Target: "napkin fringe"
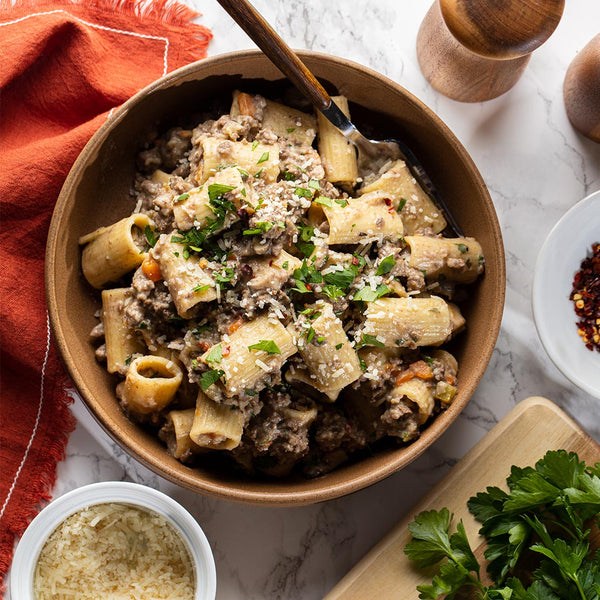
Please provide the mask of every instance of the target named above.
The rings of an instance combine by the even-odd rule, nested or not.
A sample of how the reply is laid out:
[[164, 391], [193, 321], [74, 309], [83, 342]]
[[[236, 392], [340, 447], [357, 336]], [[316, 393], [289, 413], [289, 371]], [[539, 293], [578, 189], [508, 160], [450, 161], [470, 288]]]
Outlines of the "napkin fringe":
[[13, 555], [13, 545], [14, 537], [24, 531], [43, 506], [53, 498], [52, 491], [57, 479], [57, 464], [65, 459], [68, 440], [70, 435], [76, 426], [76, 420], [69, 408], [75, 398], [71, 381], [65, 372], [58, 368], [58, 357], [51, 359], [51, 363], [56, 363], [52, 370], [56, 372], [56, 380], [55, 385], [63, 397], [63, 401], [53, 406], [51, 417], [42, 413], [41, 418], [50, 418], [52, 423], [53, 436], [47, 440], [42, 452], [36, 452], [35, 460], [37, 473], [35, 477], [28, 478], [27, 487], [22, 489], [19, 495], [20, 510], [11, 512], [10, 528], [0, 531], [0, 595], [4, 594], [6, 587], [4, 577], [10, 566]]
[[192, 23], [193, 19], [202, 15], [190, 7], [176, 0], [54, 0], [50, 1], [40, 0], [8, 0], [0, 0], [0, 20], [11, 20], [36, 13], [63, 8], [76, 10], [80, 8], [88, 13], [93, 12], [118, 14], [124, 17], [133, 17], [147, 26], [147, 21], [153, 21], [158, 24], [180, 28], [186, 27], [186, 35], [193, 34], [190, 43], [190, 50], [195, 51], [205, 49], [213, 35], [209, 29], [197, 23]]

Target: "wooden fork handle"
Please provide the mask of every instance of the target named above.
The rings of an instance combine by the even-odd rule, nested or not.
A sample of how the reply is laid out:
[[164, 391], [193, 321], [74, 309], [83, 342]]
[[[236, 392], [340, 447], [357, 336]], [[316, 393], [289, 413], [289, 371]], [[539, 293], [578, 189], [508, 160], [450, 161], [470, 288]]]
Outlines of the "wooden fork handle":
[[292, 50], [273, 29], [256, 9], [246, 0], [218, 0], [219, 3], [256, 44], [295, 86], [302, 93], [309, 98], [316, 108], [323, 110], [329, 107], [332, 99], [315, 77]]

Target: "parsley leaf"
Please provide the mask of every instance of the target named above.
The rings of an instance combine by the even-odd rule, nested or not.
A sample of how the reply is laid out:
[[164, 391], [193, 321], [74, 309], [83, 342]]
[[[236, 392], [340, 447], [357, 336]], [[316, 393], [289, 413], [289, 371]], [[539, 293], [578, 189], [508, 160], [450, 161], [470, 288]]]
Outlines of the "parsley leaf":
[[[484, 555], [487, 560], [487, 570], [495, 585], [485, 587], [478, 576], [480, 567], [471, 550], [462, 525], [458, 524], [456, 533], [450, 534], [450, 518], [447, 510], [422, 512], [409, 527], [414, 539], [405, 548], [406, 554], [421, 566], [430, 566], [444, 559], [430, 585], [417, 586], [422, 598], [452, 597], [465, 586], [477, 588], [477, 598], [485, 600], [597, 600], [600, 596], [600, 554], [592, 555], [589, 535], [591, 530], [583, 527], [591, 519], [600, 520], [600, 466], [588, 467], [573, 453], [559, 450], [549, 452], [532, 467], [513, 466], [507, 480], [509, 493], [497, 487], [490, 487], [468, 500], [469, 510], [482, 525], [479, 533], [484, 536], [487, 548]], [[528, 574], [524, 569], [537, 556], [537, 568]], [[527, 589], [517, 574], [531, 584]]]
[[332, 207], [332, 199], [328, 197], [322, 196], [318, 196], [317, 198], [313, 199], [313, 204], [318, 204], [326, 206], [330, 208]]
[[248, 350], [250, 351], [254, 350], [267, 352], [269, 355], [274, 354], [282, 354], [276, 343], [272, 340], [260, 340], [258, 343], [248, 346]]
[[315, 248], [315, 244], [311, 242], [314, 235], [314, 227], [301, 224], [300, 223], [297, 227], [300, 235], [298, 240], [295, 244], [296, 248], [307, 258], [311, 256]]
[[219, 364], [221, 361], [223, 356], [222, 347], [220, 343], [211, 348], [209, 352], [206, 357], [205, 361], [208, 363], [214, 363]]
[[355, 265], [351, 265], [327, 274], [323, 277], [326, 283], [337, 286], [345, 292], [348, 290], [358, 273], [358, 269]]
[[160, 236], [155, 234], [157, 233], [148, 225], [147, 224], [144, 230], [144, 231], [146, 239], [150, 247], [154, 247]]
[[388, 274], [393, 268], [396, 264], [393, 255], [389, 255], [382, 260], [379, 265], [376, 271], [376, 275], [381, 275]]
[[369, 334], [362, 334], [360, 344], [356, 347], [359, 348], [369, 345], [379, 347], [385, 347], [385, 344], [383, 343], [374, 336]]
[[220, 369], [213, 369], [203, 373], [200, 380], [201, 390], [205, 391], [212, 385], [216, 383], [220, 379], [225, 375], [224, 371]]
[[384, 284], [379, 284], [376, 289], [372, 289], [370, 286], [366, 286], [358, 290], [354, 295], [353, 300], [357, 301], [361, 301], [372, 302], [383, 296], [387, 294], [391, 291], [388, 286]]
[[209, 201], [211, 204], [215, 203], [218, 199], [222, 198], [225, 194], [235, 189], [235, 186], [230, 186], [225, 184], [215, 183], [208, 186], [208, 191]]

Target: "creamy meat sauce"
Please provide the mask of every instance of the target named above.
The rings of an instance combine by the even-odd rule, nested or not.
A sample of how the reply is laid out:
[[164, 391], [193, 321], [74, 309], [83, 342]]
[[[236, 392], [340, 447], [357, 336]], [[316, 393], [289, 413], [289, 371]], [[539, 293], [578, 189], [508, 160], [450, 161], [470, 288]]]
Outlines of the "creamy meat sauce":
[[[133, 211], [148, 214], [153, 225], [147, 232], [148, 260], [160, 265], [165, 253], [174, 251], [199, 262], [217, 292], [214, 299], [196, 304], [182, 316], [174, 304], [172, 290], [159, 273], [140, 267], [123, 284], [130, 288], [123, 307], [127, 327], [142, 341], [149, 354], [168, 354], [184, 370], [184, 381], [168, 408], [145, 416], [129, 410], [130, 417], [152, 428], [173, 451], [173, 423], [165, 418], [170, 410], [192, 408], [209, 372], [219, 373], [219, 364], [205, 362], [202, 357], [219, 343], [225, 349], [233, 331], [263, 314], [293, 332], [294, 343], [302, 347], [323, 345], [327, 341], [311, 330], [320, 306], [330, 305], [361, 368], [358, 377], [342, 389], [334, 401], [314, 385], [315, 375], [307, 365], [302, 352], [293, 353], [279, 368], [268, 370], [240, 393], [213, 395], [214, 400], [231, 406], [243, 414], [243, 434], [236, 448], [224, 452], [250, 474], [287, 475], [294, 469], [311, 478], [326, 473], [382, 440], [401, 445], [416, 440], [425, 424], [453, 401], [457, 384], [457, 364], [451, 355], [437, 348], [419, 346], [418, 335], [391, 348], [375, 336], [364, 335], [365, 312], [376, 298], [427, 298], [433, 295], [452, 301], [456, 285], [442, 276], [430, 281], [425, 271], [410, 265], [410, 249], [403, 236], [354, 244], [328, 245], [329, 221], [323, 217], [323, 205], [344, 206], [359, 193], [360, 181], [352, 189], [337, 187], [327, 180], [320, 153], [311, 145], [280, 136], [264, 125], [265, 99], [253, 95], [251, 114], [224, 115], [201, 123], [191, 130], [178, 127], [157, 138], [139, 154]], [[217, 154], [224, 158], [220, 170], [235, 167], [241, 177], [239, 186], [209, 187], [211, 217], [198, 222], [191, 211], [190, 229], [178, 228], [174, 211], [207, 183], [199, 180], [205, 158], [203, 149], [206, 139], [218, 140]], [[234, 145], [243, 141], [253, 145], [264, 144], [278, 154], [276, 180], [269, 181], [260, 169], [251, 175], [246, 167], [228, 163]], [[402, 391], [409, 381], [425, 382], [429, 395], [425, 406]], [[188, 463], [206, 460], [206, 454], [193, 445], [179, 458]], [[461, 270], [471, 266], [459, 257], [437, 257], [449, 269]], [[102, 323], [94, 329], [98, 360], [105, 360]], [[287, 251], [296, 267], [272, 268]], [[323, 368], [333, 374], [346, 366], [333, 360]], [[425, 225], [413, 235], [441, 237]], [[402, 205], [390, 203], [391, 209], [402, 215]], [[188, 291], [191, 295], [208, 286], [200, 285]], [[479, 257], [478, 273], [483, 270], [483, 258]]]

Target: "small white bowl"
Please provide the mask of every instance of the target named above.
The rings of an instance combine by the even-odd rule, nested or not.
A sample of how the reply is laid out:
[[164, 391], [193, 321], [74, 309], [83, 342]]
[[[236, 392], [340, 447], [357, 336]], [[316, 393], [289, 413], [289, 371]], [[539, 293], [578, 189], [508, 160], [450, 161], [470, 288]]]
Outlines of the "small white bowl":
[[600, 352], [587, 349], [577, 332], [577, 318], [573, 302], [569, 299], [575, 274], [580, 270], [581, 262], [590, 254], [592, 243], [600, 243], [600, 191], [596, 191], [576, 204], [561, 218], [551, 231], [540, 250], [536, 264], [532, 294], [533, 315], [538, 334], [547, 353], [554, 364], [572, 383], [596, 398], [600, 398]]
[[16, 549], [11, 569], [10, 584], [11, 597], [15, 600], [34, 600], [34, 573], [39, 555], [48, 537], [66, 518], [80, 510], [93, 505], [109, 503], [124, 503], [157, 513], [167, 520], [180, 535], [187, 547], [195, 567], [196, 583], [196, 592], [194, 600], [214, 600], [216, 592], [216, 571], [213, 555], [206, 536], [192, 515], [178, 503], [163, 493], [143, 485], [126, 482], [102, 482], [84, 486], [67, 493], [53, 501], [38, 514], [25, 531]]

